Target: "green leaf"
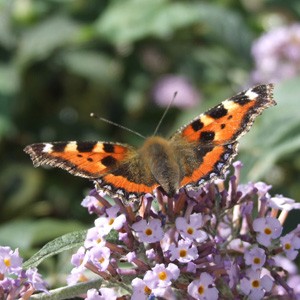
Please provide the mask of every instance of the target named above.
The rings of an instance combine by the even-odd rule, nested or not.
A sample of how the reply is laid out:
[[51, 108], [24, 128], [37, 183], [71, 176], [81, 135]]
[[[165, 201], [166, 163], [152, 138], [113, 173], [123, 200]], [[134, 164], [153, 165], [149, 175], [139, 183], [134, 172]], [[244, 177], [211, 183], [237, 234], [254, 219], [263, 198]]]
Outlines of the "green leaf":
[[125, 1], [112, 1], [109, 7], [96, 23], [96, 28], [100, 36], [104, 37], [108, 40], [116, 44], [122, 44], [131, 43], [139, 39], [149, 36], [167, 37], [173, 34], [176, 29], [189, 25], [197, 21], [198, 15], [194, 10], [195, 6], [188, 3], [171, 3], [165, 0], [129, 0]]
[[9, 95], [13, 95], [18, 91], [19, 87], [19, 75], [16, 66], [13, 64], [0, 64], [0, 93], [2, 94]]
[[43, 21], [24, 33], [20, 42], [20, 46], [18, 56], [18, 63], [26, 63], [33, 60], [38, 60], [46, 58], [56, 49], [59, 47], [64, 46], [74, 40], [79, 31], [79, 26], [75, 22], [71, 20], [66, 16], [57, 15]]
[[176, 30], [184, 28], [188, 26], [197, 24], [203, 26], [202, 32], [206, 32], [208, 27], [209, 35], [215, 40], [219, 40], [218, 44], [225, 43], [238, 52], [249, 56], [249, 51], [253, 37], [242, 16], [237, 13], [215, 4], [207, 3], [187, 3], [183, 2], [172, 3], [165, 0], [127, 0], [125, 1], [112, 1], [109, 7], [100, 17], [96, 24], [96, 29], [100, 36], [117, 45], [122, 44], [132, 43], [138, 40], [149, 36], [153, 36], [163, 38], [169, 38], [174, 35]]
[[28, 260], [24, 262], [23, 267], [25, 268], [36, 267], [45, 259], [54, 255], [73, 248], [82, 246], [84, 241], [86, 237], [87, 230], [83, 230], [79, 231], [66, 234], [48, 243], [43, 247], [35, 254]]
[[105, 84], [110, 84], [120, 80], [120, 77], [122, 73], [121, 65], [114, 59], [106, 55], [93, 51], [75, 51], [73, 52], [67, 52], [62, 55], [62, 61], [64, 62], [68, 69], [77, 74], [86, 78], [86, 79], [104, 83]]
[[234, 51], [244, 55], [248, 57], [250, 53], [251, 45], [253, 39], [253, 35], [249, 29], [242, 15], [235, 11], [227, 9], [219, 5], [210, 3], [199, 3], [194, 9], [198, 14], [198, 22], [202, 23], [203, 25], [208, 27], [210, 35], [214, 39], [219, 41], [218, 45], [219, 44], [225, 44], [231, 47]]
[[75, 230], [81, 230], [83, 227], [79, 222], [75, 221], [65, 221], [50, 219], [33, 220], [29, 219], [22, 219], [24, 220], [19, 220], [8, 222], [2, 225], [0, 229], [0, 245], [8, 245], [14, 248], [18, 247], [23, 250], [27, 250], [35, 244], [40, 244], [50, 240], [58, 236], [71, 232]]
[[103, 279], [97, 279], [99, 280], [87, 281], [89, 282], [78, 283], [75, 285], [60, 288], [52, 290], [50, 290], [48, 294], [44, 293], [33, 295], [29, 298], [31, 299], [42, 300], [52, 300], [69, 299], [85, 293], [90, 289], [94, 288], [99, 289], [103, 281]]

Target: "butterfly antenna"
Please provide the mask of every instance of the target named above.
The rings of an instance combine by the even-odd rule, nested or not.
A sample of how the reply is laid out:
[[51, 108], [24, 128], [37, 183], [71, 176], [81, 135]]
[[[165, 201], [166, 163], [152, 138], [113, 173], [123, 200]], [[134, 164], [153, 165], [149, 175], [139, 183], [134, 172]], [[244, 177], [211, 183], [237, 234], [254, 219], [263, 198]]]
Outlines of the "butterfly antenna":
[[177, 91], [176, 91], [173, 96], [172, 100], [169, 103], [162, 116], [156, 127], [153, 135], [155, 136], [157, 133], [162, 122], [170, 108], [174, 101], [177, 95]]
[[115, 123], [109, 120], [99, 116], [94, 113], [90, 113], [91, 118], [92, 117], [100, 120], [115, 126], [121, 128], [138, 136], [144, 139], [146, 139], [146, 137], [135, 131], [128, 128], [117, 123]]

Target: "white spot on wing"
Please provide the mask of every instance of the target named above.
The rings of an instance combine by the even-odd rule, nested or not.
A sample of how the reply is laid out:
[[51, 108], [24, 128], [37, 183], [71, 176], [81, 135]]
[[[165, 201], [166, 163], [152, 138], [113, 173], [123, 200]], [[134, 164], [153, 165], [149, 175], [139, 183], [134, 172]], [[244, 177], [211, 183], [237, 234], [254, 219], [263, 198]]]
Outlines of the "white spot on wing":
[[103, 143], [101, 142], [97, 142], [92, 151], [95, 152], [103, 152]]
[[253, 100], [257, 98], [258, 96], [258, 94], [252, 91], [252, 89], [251, 89], [247, 91], [246, 91], [245, 95], [251, 100]]
[[73, 141], [71, 142], [70, 142], [66, 145], [65, 150], [66, 151], [77, 151], [77, 142]]
[[240, 106], [238, 104], [234, 102], [229, 100], [225, 100], [224, 102], [223, 100], [223, 104], [222, 102], [224, 108], [228, 110], [233, 110], [238, 107]]
[[45, 143], [44, 146], [43, 150], [41, 151], [47, 153], [51, 153], [52, 151], [52, 149], [53, 145], [49, 143]]

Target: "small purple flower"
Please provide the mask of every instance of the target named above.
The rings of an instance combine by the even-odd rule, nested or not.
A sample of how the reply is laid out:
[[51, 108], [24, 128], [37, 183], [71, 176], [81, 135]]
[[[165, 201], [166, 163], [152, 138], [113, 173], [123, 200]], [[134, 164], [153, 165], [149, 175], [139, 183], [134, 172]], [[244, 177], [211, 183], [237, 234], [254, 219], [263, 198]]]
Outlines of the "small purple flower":
[[97, 245], [102, 246], [104, 246], [106, 241], [104, 237], [103, 231], [98, 227], [93, 227], [88, 230], [86, 238], [84, 244], [85, 248], [88, 248], [86, 249], [93, 247]]
[[241, 280], [240, 284], [240, 288], [243, 294], [247, 296], [249, 300], [259, 300], [263, 298], [265, 294], [265, 292], [267, 292], [271, 291], [273, 284], [273, 282], [271, 278], [267, 275], [265, 275], [261, 277], [260, 270], [256, 271], [255, 271], [251, 269], [247, 271], [246, 277]]
[[270, 197], [272, 198], [268, 199], [268, 205], [272, 208], [282, 210], [290, 211], [294, 209], [300, 209], [300, 203], [296, 203], [295, 200], [285, 197], [284, 197], [281, 195], [277, 195], [274, 197]]
[[132, 225], [132, 229], [136, 232], [141, 242], [152, 243], [160, 241], [163, 238], [164, 234], [162, 227], [161, 221], [158, 219], [151, 219], [147, 224], [147, 221], [143, 219], [138, 222], [137, 222]]
[[0, 247], [0, 273], [4, 274], [7, 273], [13, 273], [18, 275], [21, 271], [22, 259], [19, 255], [18, 249], [17, 248], [14, 252], [10, 247]]
[[95, 266], [101, 271], [105, 271], [107, 268], [109, 264], [109, 260], [111, 252], [109, 248], [106, 247], [96, 246], [90, 250], [88, 251], [89, 255], [89, 259], [92, 263]]
[[255, 246], [251, 249], [246, 251], [244, 256], [246, 264], [250, 266], [252, 268], [250, 269], [256, 270], [260, 269], [264, 264], [266, 260], [266, 258], [265, 251], [257, 246]]
[[273, 217], [268, 217], [264, 218], [259, 218], [254, 220], [253, 223], [253, 230], [257, 232], [257, 236], [256, 238], [258, 242], [262, 245], [267, 247], [271, 245], [271, 240], [274, 239], [278, 238], [281, 234], [282, 230], [282, 226], [278, 220], [279, 219], [277, 219]]
[[180, 273], [178, 266], [170, 262], [166, 268], [164, 264], [159, 264], [154, 266], [151, 270], [147, 271], [143, 279], [147, 286], [152, 289], [155, 295], [155, 292], [153, 290], [157, 288], [164, 288], [171, 285], [172, 281], [177, 279]]
[[294, 234], [292, 233], [290, 233], [280, 238], [281, 243], [284, 251], [286, 255], [290, 260], [294, 260], [298, 254], [298, 251], [294, 250], [296, 249], [300, 249], [300, 238]]
[[169, 75], [160, 79], [156, 84], [153, 89], [153, 94], [154, 100], [158, 105], [166, 107], [174, 97], [174, 93], [177, 92], [177, 95], [172, 105], [182, 108], [186, 108], [193, 107], [198, 104], [201, 97], [198, 92], [185, 77], [181, 76]]
[[132, 280], [133, 293], [131, 297], [131, 300], [145, 300], [149, 299], [150, 294], [151, 296], [152, 291], [143, 280], [139, 278], [136, 278]]
[[112, 229], [119, 230], [121, 229], [126, 220], [126, 218], [124, 214], [117, 216], [119, 212], [120, 208], [120, 207], [116, 205], [111, 207], [106, 210], [107, 217], [102, 216], [95, 220], [95, 226], [99, 228], [100, 228], [103, 233], [103, 236], [109, 233]]
[[96, 197], [89, 195], [82, 200], [81, 205], [84, 207], [88, 208], [88, 212], [91, 214], [97, 210], [97, 209], [100, 205], [100, 203]]
[[75, 254], [73, 254], [71, 258], [71, 262], [75, 267], [74, 269], [79, 272], [85, 270], [85, 264], [87, 261], [86, 257], [87, 255], [86, 250], [83, 246], [79, 248]]
[[48, 290], [47, 290], [45, 281], [43, 280], [41, 276], [38, 272], [37, 268], [28, 268], [30, 269], [26, 270], [27, 282], [31, 284], [34, 289], [34, 290], [41, 291], [48, 293]]
[[199, 257], [198, 252], [196, 246], [193, 244], [188, 240], [179, 240], [177, 247], [175, 244], [171, 244], [169, 249], [171, 254], [170, 260], [173, 261], [177, 259], [178, 261], [182, 263], [187, 263]]
[[257, 193], [259, 197], [259, 199], [269, 198], [271, 196], [268, 193], [268, 191], [273, 187], [270, 185], [265, 184], [267, 183], [261, 182], [256, 182], [258, 183], [254, 183], [254, 187], [257, 189]]
[[218, 298], [218, 290], [213, 286], [214, 282], [213, 277], [204, 271], [202, 274], [201, 272], [200, 278], [193, 281], [188, 285], [188, 294], [194, 298], [197, 299], [201, 300], [205, 300], [209, 299], [212, 300], [217, 300]]
[[74, 285], [79, 282], [84, 282], [88, 281], [88, 278], [84, 275], [83, 271], [77, 271], [75, 267], [73, 270], [72, 268], [71, 274], [67, 276], [67, 282], [68, 286]]
[[108, 299], [113, 300], [117, 299], [117, 296], [113, 289], [107, 288], [100, 288], [99, 290], [93, 289], [88, 290], [87, 293], [87, 298], [86, 296], [85, 300], [106, 300]]
[[195, 213], [191, 215], [190, 214], [190, 218], [189, 223], [185, 218], [181, 217], [178, 217], [175, 222], [177, 230], [178, 230], [180, 234], [184, 239], [188, 239], [192, 241], [195, 240], [200, 243], [206, 240], [207, 238], [207, 233], [202, 230], [199, 229], [202, 228], [203, 224], [203, 218], [201, 213]]

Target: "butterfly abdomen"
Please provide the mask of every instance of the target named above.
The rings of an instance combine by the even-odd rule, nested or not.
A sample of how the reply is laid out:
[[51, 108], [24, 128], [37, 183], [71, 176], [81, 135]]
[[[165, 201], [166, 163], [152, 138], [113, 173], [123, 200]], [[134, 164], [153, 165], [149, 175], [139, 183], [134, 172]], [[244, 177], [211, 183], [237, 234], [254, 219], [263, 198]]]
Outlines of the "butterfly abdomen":
[[140, 151], [141, 158], [144, 160], [153, 176], [161, 186], [167, 194], [171, 196], [175, 194], [179, 187], [180, 177], [180, 169], [173, 150], [168, 140], [157, 136], [155, 136], [147, 139], [144, 144]]

